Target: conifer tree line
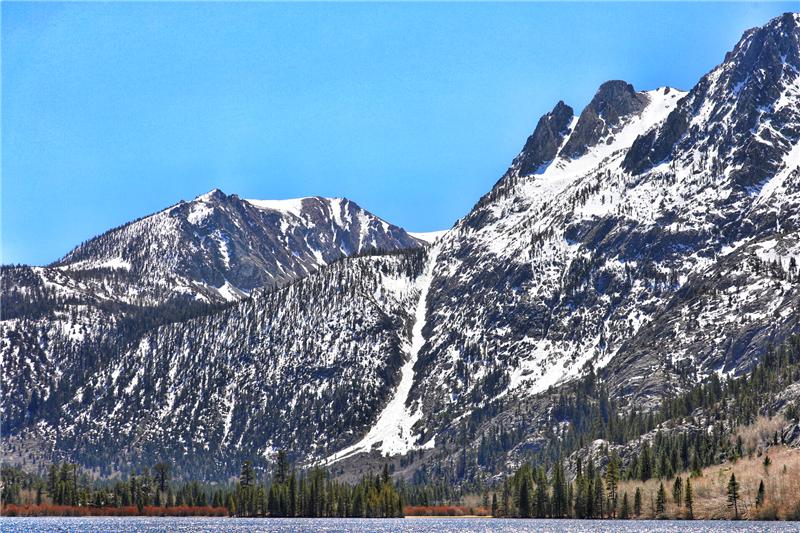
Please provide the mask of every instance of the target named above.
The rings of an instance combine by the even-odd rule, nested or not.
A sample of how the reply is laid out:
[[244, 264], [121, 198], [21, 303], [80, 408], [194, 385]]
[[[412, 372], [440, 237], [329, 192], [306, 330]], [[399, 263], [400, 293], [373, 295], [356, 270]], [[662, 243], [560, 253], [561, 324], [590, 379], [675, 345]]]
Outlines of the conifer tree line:
[[316, 468], [303, 472], [290, 467], [285, 452], [278, 452], [275, 470], [269, 482], [259, 481], [251, 462], [244, 461], [237, 481], [223, 486], [192, 481], [176, 483], [171, 479], [171, 466], [161, 462], [123, 480], [108, 482], [93, 480], [74, 464], [51, 465], [44, 479], [7, 467], [3, 467], [2, 505], [22, 503], [21, 493], [23, 488], [36, 493], [35, 503], [85, 507], [136, 507], [141, 514], [147, 508], [201, 507], [226, 508], [229, 516], [248, 517], [362, 517], [379, 518], [402, 517], [404, 503], [400, 492], [392, 481], [387, 464], [381, 473], [366, 475], [356, 484], [335, 481], [324, 469]]
[[[568, 481], [562, 461], [555, 464], [549, 477], [544, 468], [525, 464], [506, 480], [501, 488], [493, 494], [492, 515], [498, 517], [527, 518], [625, 519], [644, 518], [641, 488], [637, 486], [633, 494], [619, 492], [619, 458], [612, 456], [603, 473], [596, 467], [591, 456], [586, 465], [579, 458], [577, 462], [577, 473], [574, 481]], [[694, 519], [695, 498], [692, 483], [694, 474], [690, 473], [685, 478], [677, 474], [671, 481], [664, 478], [660, 481], [656, 495], [649, 505], [655, 518], [667, 519], [667, 504], [670, 500], [680, 512], [679, 518]], [[741, 485], [732, 472], [726, 484], [727, 504], [734, 519], [740, 519], [742, 510]], [[765, 486], [763, 479], [759, 483], [755, 503], [756, 510], [763, 507], [765, 502]], [[765, 472], [768, 467], [765, 459]]]
[[[647, 414], [631, 413], [623, 416], [603, 394], [594, 405], [588, 420], [577, 406], [585, 401], [590, 405], [591, 395], [562, 398], [557, 407], [561, 416], [574, 416], [573, 424], [578, 427], [559, 448], [551, 446], [535, 460], [524, 464], [506, 480], [500, 490], [499, 516], [551, 518], [633, 518], [642, 515], [642, 496], [638, 487], [634, 494], [619, 494], [618, 485], [621, 480], [638, 480], [661, 479], [655, 500], [651, 503], [656, 517], [664, 517], [667, 502], [671, 500], [682, 509], [686, 518], [694, 518], [694, 495], [690, 477], [700, 474], [700, 468], [754, 454], [754, 450], [746, 449], [741, 437], [733, 438], [736, 427], [752, 423], [758, 415], [774, 415], [764, 404], [765, 400], [792, 383], [800, 382], [800, 336], [795, 335], [777, 349], [770, 349], [749, 375], [723, 382], [714, 374], [705, 382], [676, 397], [665, 400], [659, 410]], [[626, 464], [605, 445], [599, 451], [605, 463], [604, 471], [597, 467], [591, 454], [585, 464], [579, 455], [575, 461], [575, 477], [572, 482], [567, 479], [562, 455], [552, 462], [547, 461], [547, 453], [557, 449], [563, 453], [580, 450], [588, 442], [605, 437], [609, 442], [623, 444], [650, 431], [660, 424], [672, 426], [691, 419], [699, 410], [713, 423], [711, 431], [656, 431], [651, 441], [643, 439], [638, 449], [627, 458]], [[740, 486], [732, 473], [727, 486], [728, 503], [735, 518], [740, 516]], [[576, 386], [587, 392], [596, 392], [593, 374]], [[796, 402], [786, 409], [787, 416], [797, 422], [799, 413]], [[765, 489], [761, 481], [756, 499], [756, 507], [763, 505]], [[781, 436], [776, 433], [770, 441], [774, 445], [781, 443]], [[769, 456], [764, 459], [765, 472], [770, 466]], [[688, 471], [686, 478], [678, 474]]]
[[289, 469], [284, 455], [280, 452], [275, 474], [270, 485], [255, 483], [250, 463], [246, 461], [243, 466], [239, 482], [235, 490], [227, 495], [226, 506], [230, 514], [240, 516], [305, 517], [356, 517], [387, 518], [403, 516], [403, 499], [392, 482], [387, 464], [381, 474], [364, 476], [359, 483], [352, 485], [334, 480], [322, 468], [315, 468], [303, 474]]

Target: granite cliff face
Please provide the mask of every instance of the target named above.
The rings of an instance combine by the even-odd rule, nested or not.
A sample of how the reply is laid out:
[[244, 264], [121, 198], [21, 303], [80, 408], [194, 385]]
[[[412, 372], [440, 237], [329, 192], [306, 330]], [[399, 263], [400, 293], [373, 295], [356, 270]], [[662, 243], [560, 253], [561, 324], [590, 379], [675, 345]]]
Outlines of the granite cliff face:
[[594, 97], [581, 113], [574, 130], [560, 151], [560, 156], [571, 159], [575, 159], [585, 154], [593, 147], [603, 140], [608, 140], [618, 131], [627, 117], [640, 114], [649, 103], [648, 95], [635, 91], [632, 85], [621, 80], [607, 81], [601, 85]]

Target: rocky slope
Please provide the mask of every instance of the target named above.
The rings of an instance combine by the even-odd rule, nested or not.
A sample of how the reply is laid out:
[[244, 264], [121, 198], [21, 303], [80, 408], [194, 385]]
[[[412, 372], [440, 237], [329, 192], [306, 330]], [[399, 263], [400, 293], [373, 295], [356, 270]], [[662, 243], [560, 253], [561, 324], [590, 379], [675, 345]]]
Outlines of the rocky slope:
[[[605, 83], [580, 118], [568, 120], [563, 102], [543, 119], [505, 176], [443, 240], [433, 280], [425, 347], [421, 350], [412, 400], [420, 404], [425, 422], [418, 427], [421, 443], [434, 434], [450, 434], [454, 446], [461, 417], [497, 417], [496, 423], [484, 423], [471, 445], [477, 447], [480, 435], [520, 423], [519, 409], [526, 404], [531, 425], [549, 420], [546, 391], [584, 373], [587, 368], [602, 369], [617, 399], [646, 406], [712, 373], [728, 375], [745, 371], [765, 350], [798, 330], [798, 285], [800, 186], [800, 15], [787, 14], [760, 28], [748, 31], [734, 50], [687, 94], [668, 88], [634, 94], [619, 82]], [[606, 118], [595, 111], [615, 99], [620, 100]], [[598, 131], [591, 123], [604, 123], [605, 138], [585, 133]]]
[[56, 448], [70, 449], [89, 465], [125, 468], [128, 460], [151, 462], [163, 456], [189, 470], [213, 476], [231, 469], [231, 464], [252, 456], [271, 458], [277, 448], [312, 451], [335, 445], [364, 430], [398, 382], [398, 371], [406, 358], [406, 339], [412, 324], [408, 310], [418, 295], [417, 281], [425, 260], [425, 250], [413, 250], [392, 255], [347, 258], [278, 291], [257, 291], [253, 297], [223, 311], [197, 319], [175, 323], [144, 334], [136, 344], [93, 374], [66, 404], [56, 426], [41, 426]]
[[[744, 368], [770, 341], [775, 343], [797, 328], [796, 261], [800, 199], [797, 187], [800, 133], [800, 18], [789, 13], [756, 30], [748, 31], [733, 51], [687, 95], [669, 87], [638, 93], [622, 82], [605, 83], [570, 129], [563, 102], [541, 121], [525, 148], [496, 188], [444, 237], [434, 277], [426, 344], [420, 356], [417, 396], [433, 428], [505, 394], [533, 395], [579, 374], [587, 363], [596, 368], [611, 364], [625, 394], [668, 392], [676, 367], [692, 378]], [[636, 157], [650, 141], [659, 155], [676, 122], [689, 124], [665, 154], [644, 165]], [[740, 268], [751, 256], [780, 266], [777, 278], [765, 280], [765, 273]], [[712, 307], [718, 315], [698, 318], [700, 292], [714, 292], [719, 303], [703, 302], [703, 309]], [[559, 132], [561, 149], [555, 154], [553, 132]], [[659, 343], [647, 337], [659, 331]]]

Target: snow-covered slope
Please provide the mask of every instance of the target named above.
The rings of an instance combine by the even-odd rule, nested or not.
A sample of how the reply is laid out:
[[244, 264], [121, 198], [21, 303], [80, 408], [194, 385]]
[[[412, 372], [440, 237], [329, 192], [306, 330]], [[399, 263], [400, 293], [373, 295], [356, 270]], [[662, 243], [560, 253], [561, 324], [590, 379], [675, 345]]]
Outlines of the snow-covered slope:
[[[796, 253], [800, 203], [798, 195], [800, 124], [800, 16], [789, 13], [756, 30], [747, 31], [732, 53], [687, 94], [667, 87], [638, 94], [621, 82], [605, 83], [577, 121], [561, 101], [542, 121], [503, 179], [442, 240], [429, 300], [427, 342], [419, 356], [417, 393], [426, 423], [417, 428], [424, 439], [497, 400], [532, 397], [591, 369], [609, 367], [621, 399], [636, 397], [643, 404], [712, 372], [736, 372], [748, 367], [764, 350], [798, 328]], [[771, 267], [743, 270], [740, 263], [766, 247], [784, 267], [770, 278]], [[676, 135], [676, 123], [688, 125]]]
[[[428, 255], [424, 273], [417, 279], [418, 291], [417, 301], [414, 307], [414, 320], [412, 328], [410, 345], [406, 345], [407, 359], [400, 370], [400, 381], [386, 405], [372, 425], [368, 433], [358, 442], [330, 456], [325, 462], [330, 464], [361, 452], [368, 452], [374, 449], [385, 455], [404, 454], [418, 447], [414, 427], [422, 415], [420, 405], [409, 406], [408, 401], [411, 388], [415, 380], [415, 368], [420, 350], [425, 342], [423, 332], [427, 319], [428, 295], [432, 279], [432, 270], [438, 256], [439, 248], [434, 247]], [[434, 439], [420, 446], [424, 448], [434, 447]]]
[[415, 238], [425, 242], [429, 244], [433, 244], [435, 242], [445, 234], [447, 233], [447, 230], [437, 230], [439, 231], [421, 232], [409, 232], [409, 236], [410, 235]]
[[[441, 238], [430, 290], [424, 336], [407, 405], [420, 405], [423, 413], [413, 430], [416, 446], [434, 439], [446, 449], [463, 449], [464, 427], [474, 427], [474, 420], [502, 418], [553, 388], [593, 369], [605, 369], [620, 400], [635, 398], [641, 407], [712, 372], [735, 373], [748, 368], [767, 346], [798, 330], [796, 250], [800, 127], [798, 83], [798, 15], [788, 14], [744, 35], [742, 43], [689, 93], [666, 87], [638, 93], [626, 82], [606, 82], [578, 117], [561, 101], [540, 122], [505, 175], [465, 218]], [[690, 124], [665, 154], [642, 168], [632, 164], [645, 144], [674, 130], [677, 115]], [[533, 428], [546, 421], [547, 406], [536, 403], [527, 420], [511, 415], [515, 425]], [[765, 245], [769, 248], [783, 268], [771, 266], [756, 258]], [[503, 424], [489, 425], [474, 436], [476, 448], [482, 435], [502, 432]], [[760, 161], [739, 155], [757, 144]], [[756, 69], [756, 75], [739, 77], [727, 73]], [[769, 143], [763, 143], [764, 124], [769, 124]], [[709, 79], [719, 80], [711, 91], [705, 88]], [[430, 468], [439, 472], [446, 458]]]
[[399, 383], [398, 372], [408, 358], [406, 339], [413, 323], [412, 313], [424, 284], [418, 281], [425, 263], [425, 249], [415, 249], [388, 255], [346, 258], [282, 289], [256, 291], [253, 297], [211, 315], [170, 324], [147, 332], [89, 376], [64, 404], [57, 417], [44, 420], [20, 434], [35, 434], [50, 447], [97, 468], [126, 470], [130, 465], [168, 458], [179, 470], [217, 477], [235, 472], [240, 459], [252, 458], [258, 463], [268, 462], [279, 447], [301, 454], [321, 454], [363, 431]]
[[[441, 256], [435, 270], [429, 343], [425, 348], [426, 376], [420, 388], [430, 414], [443, 413], [442, 420], [466, 412], [476, 404], [462, 401], [462, 397], [479, 397], [478, 405], [512, 391], [533, 394], [572, 376], [578, 375], [586, 362], [616, 348], [616, 339], [626, 337], [637, 324], [628, 323], [630, 318], [641, 312], [637, 298], [625, 303], [585, 285], [583, 278], [593, 267], [592, 249], [581, 245], [581, 221], [615, 217], [626, 210], [624, 192], [629, 186], [619, 168], [626, 151], [639, 135], [664, 120], [684, 94], [674, 89], [664, 88], [646, 92], [624, 91], [622, 98], [643, 102], [643, 107], [627, 115], [618, 115], [609, 132], [581, 148], [570, 142], [575, 132], [589, 128], [573, 118], [562, 132], [561, 153], [534, 172], [523, 176], [514, 164], [489, 200], [484, 200], [443, 239]], [[599, 266], [607, 271], [608, 284], [625, 271], [625, 261], [613, 256], [604, 256]], [[601, 87], [590, 108], [607, 101], [609, 89], [623, 84], [611, 82]], [[573, 146], [573, 158], [562, 155], [564, 146]], [[596, 113], [582, 113], [582, 119], [596, 120]]]

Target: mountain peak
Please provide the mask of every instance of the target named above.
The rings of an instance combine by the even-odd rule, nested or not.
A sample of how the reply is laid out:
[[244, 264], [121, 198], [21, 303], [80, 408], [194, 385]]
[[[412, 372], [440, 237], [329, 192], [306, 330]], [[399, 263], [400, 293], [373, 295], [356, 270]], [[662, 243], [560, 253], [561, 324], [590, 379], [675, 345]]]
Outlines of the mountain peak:
[[204, 194], [200, 195], [195, 198], [195, 201], [205, 202], [206, 201], [221, 201], [227, 199], [228, 197], [223, 191], [218, 188], [215, 188]]
[[765, 69], [765, 81], [774, 81], [774, 77], [781, 74], [787, 64], [796, 74], [800, 61], [800, 15], [792, 13], [787, 13], [775, 18], [765, 25], [760, 27], [750, 29], [745, 32], [733, 50], [727, 53], [723, 65], [727, 65], [732, 74], [731, 79], [734, 83], [746, 81], [752, 77], [757, 80], [757, 76], [753, 76], [761, 69]]
[[648, 102], [647, 94], [636, 92], [631, 84], [621, 80], [610, 80], [601, 84], [591, 101], [583, 110], [572, 134], [559, 154], [567, 158], [574, 159], [584, 154], [590, 147], [595, 145], [604, 137], [618, 129], [623, 119], [631, 115], [640, 113], [646, 106]]
[[[73, 271], [113, 267], [123, 264], [141, 286], [159, 285], [158, 290], [153, 289], [153, 303], [159, 304], [170, 299], [198, 299], [215, 302], [238, 299], [259, 287], [282, 285], [307, 275], [311, 272], [340, 258], [375, 249], [396, 250], [419, 247], [421, 243], [402, 229], [387, 222], [345, 198], [323, 198], [317, 196], [284, 200], [245, 200], [216, 188], [187, 202], [183, 201], [156, 213], [111, 230], [80, 245], [55, 264]], [[126, 302], [128, 291], [121, 291], [119, 297]]]
[[642, 135], [635, 141], [623, 164], [626, 170], [639, 174], [672, 157], [679, 151], [689, 154], [703, 153], [706, 158], [727, 169], [727, 174], [742, 187], [748, 188], [756, 185], [777, 171], [795, 138], [800, 118], [796, 103], [798, 82], [800, 78], [800, 22], [797, 14], [787, 13], [758, 28], [747, 30], [731, 52], [726, 53], [724, 62], [703, 77], [661, 126]]
[[519, 175], [523, 176], [536, 173], [545, 164], [554, 159], [565, 135], [567, 134], [570, 122], [573, 116], [573, 109], [560, 100], [551, 111], [540, 118], [534, 131], [528, 138], [522, 150], [512, 164], [512, 169], [516, 169]]

